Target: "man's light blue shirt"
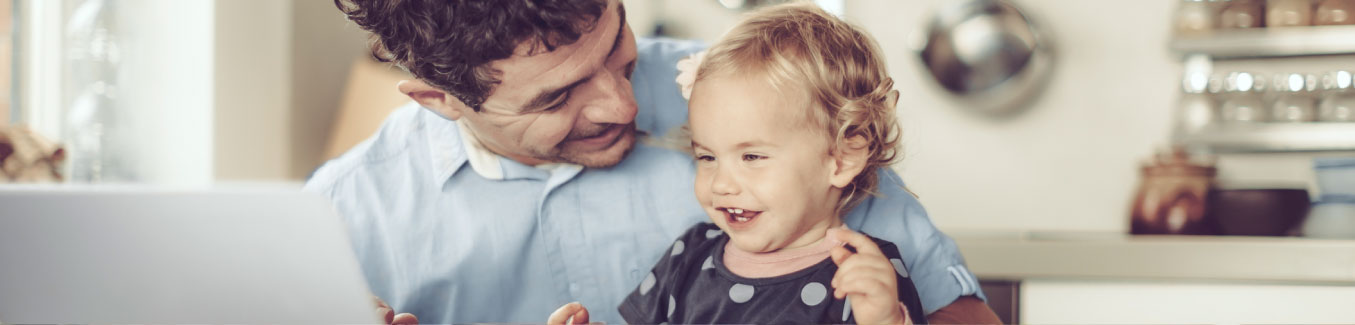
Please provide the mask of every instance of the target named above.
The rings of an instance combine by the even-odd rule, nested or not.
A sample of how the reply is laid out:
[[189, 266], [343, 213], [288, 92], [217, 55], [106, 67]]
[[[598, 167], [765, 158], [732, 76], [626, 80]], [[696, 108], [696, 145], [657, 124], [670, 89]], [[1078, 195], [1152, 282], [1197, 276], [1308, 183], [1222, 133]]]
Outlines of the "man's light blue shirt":
[[[689, 155], [639, 144], [619, 165], [608, 168], [561, 167], [546, 169], [524, 165], [510, 159], [496, 159], [499, 174], [488, 178], [472, 169], [464, 139], [456, 123], [413, 103], [394, 111], [375, 135], [318, 170], [305, 187], [331, 199], [348, 227], [352, 244], [372, 292], [400, 311], [414, 313], [425, 323], [508, 322], [540, 323], [560, 305], [578, 300], [589, 308], [594, 321], [622, 323], [616, 308], [684, 229], [708, 219], [693, 196], [694, 165]], [[935, 229], [919, 202], [905, 190], [896, 173], [882, 169], [879, 197], [870, 198], [849, 213], [845, 223], [852, 228], [895, 243], [900, 249], [928, 314], [964, 295], [983, 295], [952, 240]], [[675, 83], [677, 60], [704, 47], [696, 42], [639, 39], [639, 59], [631, 81], [639, 108], [636, 119], [637, 129], [659, 136], [686, 122], [686, 102]]]

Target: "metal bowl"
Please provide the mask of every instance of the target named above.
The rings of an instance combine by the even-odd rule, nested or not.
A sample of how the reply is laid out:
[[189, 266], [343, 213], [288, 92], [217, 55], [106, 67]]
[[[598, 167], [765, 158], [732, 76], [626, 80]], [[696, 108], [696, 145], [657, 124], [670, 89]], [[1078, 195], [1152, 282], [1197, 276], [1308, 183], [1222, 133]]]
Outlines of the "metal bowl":
[[728, 9], [741, 10], [748, 10], [759, 6], [779, 4], [790, 1], [788, 0], [716, 0], [720, 5]]
[[1000, 0], [968, 0], [955, 3], [938, 11], [914, 45], [929, 75], [945, 90], [964, 105], [980, 112], [998, 116], [1014, 114], [1026, 106], [1030, 100], [1044, 88], [1052, 63], [1048, 40], [1014, 4]]

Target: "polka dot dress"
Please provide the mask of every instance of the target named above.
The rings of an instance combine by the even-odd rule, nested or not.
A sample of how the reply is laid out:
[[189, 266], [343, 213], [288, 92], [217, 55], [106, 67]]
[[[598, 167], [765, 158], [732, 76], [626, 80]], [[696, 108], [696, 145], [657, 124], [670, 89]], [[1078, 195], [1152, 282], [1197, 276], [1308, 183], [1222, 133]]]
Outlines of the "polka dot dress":
[[[830, 282], [838, 267], [828, 259], [808, 268], [777, 277], [752, 279], [738, 276], [729, 271], [722, 263], [723, 249], [729, 237], [712, 224], [706, 223], [695, 226], [671, 245], [662, 259], [620, 306], [619, 311], [628, 323], [656, 324], [723, 323], [854, 323], [849, 300], [833, 298]], [[895, 246], [887, 241], [875, 239], [897, 271], [900, 298], [909, 311], [914, 323], [925, 324], [925, 318], [917, 291], [908, 277], [908, 271]]]

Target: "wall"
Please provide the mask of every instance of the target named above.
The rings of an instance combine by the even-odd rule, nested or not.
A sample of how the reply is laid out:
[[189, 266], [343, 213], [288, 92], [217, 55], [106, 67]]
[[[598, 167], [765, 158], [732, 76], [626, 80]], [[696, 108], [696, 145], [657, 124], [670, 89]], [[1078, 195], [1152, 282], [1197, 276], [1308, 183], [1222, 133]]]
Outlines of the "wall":
[[1053, 37], [1056, 63], [1049, 86], [1026, 113], [1011, 120], [997, 121], [981, 118], [948, 98], [924, 76], [918, 59], [907, 45], [909, 36], [923, 27], [931, 11], [944, 1], [907, 1], [866, 0], [848, 3], [848, 16], [872, 32], [886, 52], [898, 87], [904, 94], [898, 103], [905, 133], [905, 160], [897, 167], [933, 215], [934, 221], [943, 228], [980, 228], [1121, 231], [1127, 228], [1128, 208], [1137, 177], [1137, 164], [1167, 142], [1171, 110], [1178, 87], [1179, 63], [1167, 49], [1169, 20], [1176, 1], [1163, 0], [1128, 3], [1097, 1], [1019, 1], [1029, 14]]
[[293, 160], [294, 153], [288, 140], [291, 135], [288, 131], [292, 117], [289, 113], [292, 100], [291, 50], [293, 40], [290, 20], [294, 2], [269, 0], [215, 0], [217, 23], [215, 32], [216, 52], [215, 66], [217, 90], [215, 106], [213, 110], [215, 127], [215, 180], [233, 180], [284, 179], [289, 176], [288, 164]]
[[[348, 21], [330, 0], [297, 0], [292, 1], [294, 8], [291, 18], [293, 39], [291, 58], [292, 95], [290, 133], [290, 147], [293, 159], [288, 167], [290, 179], [304, 179], [328, 157], [322, 157], [343, 93], [343, 89], [354, 60], [367, 54], [367, 33]], [[388, 88], [393, 91], [394, 83]]]
[[218, 85], [219, 96], [216, 111], [217, 141], [215, 180], [224, 182], [247, 181], [301, 181], [323, 162], [322, 154], [352, 61], [366, 52], [366, 34], [345, 19], [331, 1], [315, 0], [278, 1], [274, 0], [217, 0]]

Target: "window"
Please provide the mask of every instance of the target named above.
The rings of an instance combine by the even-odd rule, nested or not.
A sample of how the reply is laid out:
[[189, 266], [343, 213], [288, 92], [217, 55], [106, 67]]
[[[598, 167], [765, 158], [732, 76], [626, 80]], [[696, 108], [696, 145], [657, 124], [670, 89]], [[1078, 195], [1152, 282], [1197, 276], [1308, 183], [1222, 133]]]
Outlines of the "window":
[[12, 87], [14, 60], [14, 39], [13, 34], [15, 21], [13, 0], [0, 0], [0, 126], [11, 123], [18, 118], [17, 114], [12, 113]]

